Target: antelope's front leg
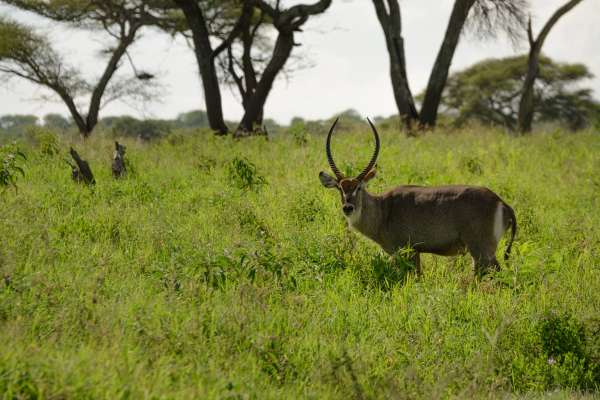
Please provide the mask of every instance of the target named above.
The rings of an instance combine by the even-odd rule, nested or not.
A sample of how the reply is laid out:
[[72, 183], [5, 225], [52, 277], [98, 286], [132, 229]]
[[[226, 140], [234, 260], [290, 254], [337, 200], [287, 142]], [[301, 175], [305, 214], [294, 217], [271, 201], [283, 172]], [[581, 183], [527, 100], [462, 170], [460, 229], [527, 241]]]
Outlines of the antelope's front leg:
[[422, 275], [420, 256], [419, 252], [413, 249], [407, 254], [400, 249], [396, 252], [390, 253], [390, 258], [395, 259], [397, 263], [399, 258], [403, 258], [404, 262], [408, 261], [414, 266], [417, 276], [421, 277]]
[[415, 267], [416, 272], [418, 277], [421, 277], [422, 275], [421, 264], [420, 257], [420, 253], [416, 251], [413, 251], [415, 252], [411, 255], [410, 259], [413, 263]]

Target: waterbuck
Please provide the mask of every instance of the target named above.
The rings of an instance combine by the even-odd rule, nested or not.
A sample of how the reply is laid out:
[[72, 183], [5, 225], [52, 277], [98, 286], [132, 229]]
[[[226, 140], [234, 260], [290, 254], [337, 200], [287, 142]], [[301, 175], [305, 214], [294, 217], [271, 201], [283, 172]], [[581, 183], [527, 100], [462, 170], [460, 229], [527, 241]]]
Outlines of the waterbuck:
[[420, 253], [430, 253], [447, 256], [469, 252], [473, 259], [476, 274], [481, 275], [490, 268], [498, 270], [499, 265], [495, 255], [499, 241], [508, 227], [512, 227], [511, 238], [505, 252], [505, 259], [508, 259], [517, 228], [516, 218], [513, 209], [492, 191], [484, 187], [456, 185], [429, 187], [410, 185], [399, 186], [381, 195], [374, 195], [366, 191], [366, 183], [375, 176], [375, 165], [380, 149], [380, 141], [378, 133], [372, 122], [368, 120], [375, 139], [375, 151], [366, 168], [355, 178], [345, 177], [337, 167], [333, 159], [330, 146], [331, 138], [338, 120], [337, 118], [329, 130], [325, 148], [328, 161], [335, 178], [322, 171], [319, 175], [323, 187], [338, 189], [341, 196], [342, 210], [350, 226], [377, 243], [390, 255], [405, 247], [413, 248], [413, 261], [417, 271], [420, 275]]

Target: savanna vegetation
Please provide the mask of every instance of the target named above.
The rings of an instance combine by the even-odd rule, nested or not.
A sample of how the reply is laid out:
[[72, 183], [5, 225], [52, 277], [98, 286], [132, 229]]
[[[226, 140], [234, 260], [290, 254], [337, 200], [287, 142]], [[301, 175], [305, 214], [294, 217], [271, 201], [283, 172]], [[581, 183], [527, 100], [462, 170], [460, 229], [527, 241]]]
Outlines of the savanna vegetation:
[[[397, 115], [373, 118], [382, 134], [382, 149], [370, 190], [377, 193], [398, 184], [436, 185], [461, 183], [488, 186], [514, 208], [519, 228], [511, 257], [500, 270], [476, 278], [469, 257], [423, 257], [423, 276], [417, 276], [407, 248], [392, 257], [346, 226], [338, 195], [322, 188], [317, 175], [327, 168], [323, 142], [332, 120], [307, 120], [298, 115], [285, 127], [270, 119], [268, 96], [283, 75], [290, 79], [304, 59], [297, 51], [308, 23], [331, 10], [332, 0], [289, 2], [270, 0], [0, 0], [0, 79], [32, 82], [46, 95], [65, 104], [65, 115], [0, 115], [0, 397], [4, 399], [157, 398], [208, 399], [542, 398], [592, 398], [600, 392], [600, 106], [588, 84], [593, 73], [585, 65], [549, 59], [542, 51], [553, 27], [583, 0], [566, 0], [534, 34], [528, 0], [455, 0], [423, 94], [413, 97], [406, 71], [401, 5], [398, 0], [371, 0], [370, 6], [385, 41]], [[156, 98], [162, 85], [151, 64], [140, 68], [132, 49], [146, 34], [185, 37], [198, 65], [198, 109], [165, 119], [102, 115], [106, 104], [119, 101], [144, 104]], [[359, 111], [344, 110], [333, 146], [337, 166], [348, 176], [362, 171], [372, 151], [372, 137]], [[461, 71], [449, 70], [462, 36], [480, 39], [506, 36], [516, 45], [528, 40], [529, 54], [481, 61]], [[93, 73], [83, 69], [41, 24], [86, 35], [103, 44]], [[238, 121], [225, 121], [221, 93], [226, 87], [236, 91], [244, 112]]]
[[[261, 137], [238, 140], [204, 131], [174, 134], [150, 143], [119, 138], [127, 147], [128, 175], [115, 181], [109, 168], [113, 142], [99, 135], [82, 141], [42, 131], [31, 140], [1, 147], [2, 176], [10, 176], [0, 190], [0, 390], [3, 398], [276, 398], [456, 398], [522, 396], [583, 397], [600, 389], [600, 227], [599, 201], [600, 141], [593, 130], [574, 134], [554, 130], [516, 138], [495, 130], [465, 129], [459, 134], [443, 131], [415, 138], [400, 137], [394, 129], [383, 129], [379, 173], [369, 189], [377, 193], [397, 183], [436, 184], [460, 182], [487, 185], [516, 209], [519, 231], [510, 261], [502, 263], [502, 270], [479, 280], [474, 278], [469, 257], [423, 257], [424, 275], [418, 279], [401, 254], [391, 260], [376, 246], [349, 229], [341, 213], [338, 195], [321, 188], [316, 174], [327, 167], [322, 135], [310, 133], [299, 119], [289, 133], [268, 141]], [[372, 138], [367, 130], [345, 129], [343, 124], [333, 144], [337, 162], [344, 172], [358, 172], [370, 155]], [[98, 182], [92, 187], [72, 183], [65, 161], [69, 144], [89, 161]]]

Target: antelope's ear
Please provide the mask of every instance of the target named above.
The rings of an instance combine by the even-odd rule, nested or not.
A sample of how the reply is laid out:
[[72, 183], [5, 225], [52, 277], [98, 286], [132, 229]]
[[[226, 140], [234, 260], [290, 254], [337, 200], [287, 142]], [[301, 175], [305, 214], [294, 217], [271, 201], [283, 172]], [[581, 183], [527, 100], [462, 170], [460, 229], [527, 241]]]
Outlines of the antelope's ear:
[[323, 171], [322, 170], [319, 174], [319, 178], [321, 182], [322, 185], [327, 188], [333, 188], [337, 187], [337, 180], [329, 175]]
[[365, 176], [363, 179], [364, 184], [370, 180], [375, 177], [376, 173], [376, 169], [374, 168], [372, 168]]

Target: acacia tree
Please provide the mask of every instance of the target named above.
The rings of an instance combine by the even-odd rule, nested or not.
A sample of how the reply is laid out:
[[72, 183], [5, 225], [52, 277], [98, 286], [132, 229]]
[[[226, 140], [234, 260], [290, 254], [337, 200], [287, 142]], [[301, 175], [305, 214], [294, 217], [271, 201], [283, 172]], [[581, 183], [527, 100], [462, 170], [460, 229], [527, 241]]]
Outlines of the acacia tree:
[[[272, 50], [269, 39], [260, 30], [266, 25], [267, 19], [262, 11], [255, 8], [251, 2], [246, 2], [240, 20], [240, 32], [237, 38], [228, 45], [226, 53], [220, 57], [218, 61], [222, 76], [222, 81], [226, 84], [235, 86], [240, 94], [243, 109], [247, 108], [253, 94], [256, 90], [261, 72], [265, 65], [267, 60], [264, 54]], [[264, 115], [264, 110], [260, 110], [255, 125], [261, 125]], [[258, 49], [260, 54], [256, 55]]]
[[[296, 45], [295, 35], [311, 16], [323, 13], [331, 4], [331, 0], [321, 0], [312, 4], [299, 4], [286, 9], [281, 8], [279, 0], [273, 5], [263, 0], [234, 0], [222, 2], [190, 0], [173, 0], [186, 15], [187, 27], [192, 33], [201, 78], [204, 83], [207, 108], [210, 102], [220, 107], [219, 75], [226, 84], [232, 83], [239, 89], [245, 113], [234, 135], [245, 136], [257, 131], [263, 120], [265, 104], [277, 76], [283, 71]], [[274, 45], [270, 45], [268, 37], [259, 34], [259, 29], [266, 25], [276, 28], [277, 34]], [[213, 49], [210, 38], [219, 38], [220, 44]], [[236, 54], [236, 41], [241, 42], [241, 54]], [[254, 55], [257, 51], [261, 54], [258, 57]], [[208, 90], [206, 82], [210, 83]]]
[[[210, 127], [219, 135], [227, 134], [228, 129], [223, 116], [222, 101], [216, 62], [217, 57], [223, 52], [240, 32], [243, 19], [247, 17], [249, 13], [250, 3], [240, 8], [239, 0], [173, 0], [174, 5], [183, 14], [185, 23], [176, 30], [185, 35], [189, 30], [193, 44], [200, 77], [203, 85], [205, 104]], [[222, 37], [221, 41], [216, 47], [211, 43], [211, 39]], [[159, 8], [170, 8], [161, 4]]]
[[249, 94], [244, 107], [245, 111], [241, 121], [236, 131], [236, 136], [244, 136], [254, 131], [261, 121], [265, 104], [275, 80], [284, 68], [292, 53], [293, 49], [297, 44], [295, 40], [295, 34], [301, 31], [303, 26], [310, 17], [325, 12], [331, 4], [332, 0], [321, 0], [312, 4], [298, 4], [286, 9], [281, 9], [279, 0], [274, 7], [265, 0], [244, 0], [245, 2], [254, 4], [264, 15], [270, 19], [277, 32], [277, 36], [272, 53], [254, 88]]
[[401, 118], [409, 129], [417, 120], [421, 126], [430, 127], [435, 125], [442, 93], [444, 89], [452, 60], [462, 34], [470, 16], [473, 24], [480, 33], [488, 35], [494, 34], [495, 30], [502, 30], [506, 32], [512, 37], [517, 33], [519, 25], [524, 27], [526, 0], [455, 0], [453, 8], [442, 43], [439, 50], [431, 72], [420, 113], [416, 109], [409, 86], [406, 71], [406, 60], [402, 33], [400, 5], [397, 0], [372, 0], [385, 37], [390, 60], [390, 73], [397, 106]]
[[[148, 0], [122, 1], [118, 0], [51, 0], [43, 2], [30, 0], [2, 0], [2, 2], [22, 10], [29, 11], [52, 20], [93, 31], [102, 30], [113, 39], [113, 44], [102, 51], [109, 57], [101, 75], [94, 84], [85, 80], [77, 69], [67, 64], [61, 56], [56, 52], [47, 38], [37, 32], [32, 28], [6, 18], [0, 18], [0, 72], [10, 76], [15, 76], [45, 87], [57, 94], [67, 107], [82, 136], [88, 137], [98, 122], [100, 108], [109, 102], [126, 96], [149, 97], [149, 86], [145, 81], [152, 76], [144, 74], [110, 84], [130, 46], [136, 41], [143, 26], [167, 23], [161, 20], [163, 16], [150, 12], [149, 4], [156, 1]], [[86, 94], [90, 95], [87, 112], [83, 112], [77, 100]]]
[[[273, 36], [276, 31], [271, 18], [266, 13], [249, 1], [244, 3], [243, 16], [240, 20], [239, 33], [235, 39], [230, 42], [226, 52], [222, 53], [218, 60], [220, 78], [223, 83], [236, 88], [240, 96], [243, 108], [247, 109], [250, 105], [262, 76], [271, 58], [274, 48]], [[279, 73], [279, 75], [289, 76], [293, 71], [304, 67], [304, 60], [292, 53]], [[254, 133], [266, 133], [266, 126], [263, 126], [264, 108], [264, 103], [263, 108], [259, 111], [258, 116], [253, 124]], [[236, 134], [248, 134], [248, 131], [238, 130]]]
[[531, 25], [531, 17], [529, 20], [527, 31], [530, 49], [528, 59], [528, 67], [527, 74], [524, 80], [518, 116], [518, 125], [520, 133], [526, 133], [531, 131], [534, 115], [535, 99], [534, 88], [535, 82], [539, 75], [540, 68], [539, 67], [541, 51], [545, 40], [552, 29], [559, 19], [579, 4], [583, 0], [571, 0], [558, 9], [545, 24], [538, 36], [534, 38]]
[[[512, 57], [484, 60], [449, 76], [441, 102], [441, 112], [453, 118], [454, 124], [459, 126], [474, 120], [485, 124], [502, 126], [512, 130], [516, 129], [522, 85], [528, 70], [528, 55]], [[535, 84], [534, 95], [537, 106], [534, 115], [536, 121], [560, 122], [572, 129], [579, 129], [589, 124], [598, 105], [593, 99], [590, 88], [578, 88], [580, 81], [593, 77], [585, 65], [559, 63], [541, 55], [539, 62], [539, 74]]]

